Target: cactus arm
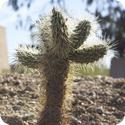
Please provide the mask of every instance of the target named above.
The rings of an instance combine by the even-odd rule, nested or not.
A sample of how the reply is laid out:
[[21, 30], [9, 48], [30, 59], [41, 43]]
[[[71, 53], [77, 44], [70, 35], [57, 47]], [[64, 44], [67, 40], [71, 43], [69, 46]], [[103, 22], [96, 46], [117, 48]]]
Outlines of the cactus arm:
[[95, 45], [95, 46], [87, 48], [83, 48], [82, 50], [76, 50], [72, 53], [70, 53], [69, 58], [70, 60], [78, 63], [91, 63], [95, 61], [97, 61], [105, 55], [107, 50], [107, 47], [103, 45]]
[[70, 39], [72, 42], [73, 49], [74, 48], [76, 49], [80, 47], [87, 38], [90, 33], [91, 27], [90, 22], [89, 22], [85, 20], [80, 22], [78, 22], [80, 23], [76, 26], [74, 31], [72, 35], [71, 33]]
[[38, 68], [39, 62], [40, 64], [40, 60], [39, 57], [40, 59], [40, 54], [38, 49], [26, 46], [22, 47], [20, 47], [16, 50], [17, 52], [16, 53], [16, 57], [19, 63], [20, 63], [25, 66], [27, 66], [29, 68]]
[[70, 45], [68, 37], [67, 25], [66, 27], [65, 21], [61, 13], [57, 11], [54, 9], [52, 11], [51, 27], [52, 31], [53, 43], [52, 47], [53, 45], [52, 49], [53, 48], [51, 52], [51, 53], [59, 58], [65, 58], [67, 57], [70, 50]]

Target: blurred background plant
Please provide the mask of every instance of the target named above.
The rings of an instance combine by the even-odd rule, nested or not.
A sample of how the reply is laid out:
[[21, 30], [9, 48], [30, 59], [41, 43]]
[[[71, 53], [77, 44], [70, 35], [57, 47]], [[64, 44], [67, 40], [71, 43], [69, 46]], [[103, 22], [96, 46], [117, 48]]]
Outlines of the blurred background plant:
[[[15, 64], [11, 64], [10, 67], [10, 72], [14, 73], [25, 74], [36, 74], [37, 73], [38, 75], [38, 71], [35, 69], [29, 68], [25, 66], [24, 66], [21, 64], [13, 63]], [[5, 71], [4, 73], [6, 73]], [[8, 72], [9, 72], [9, 71], [8, 70]]]
[[[109, 67], [108, 69], [105, 65], [96, 63], [92, 64], [80, 64], [72, 63], [70, 67], [70, 72], [69, 72], [72, 76], [72, 74], [79, 77], [84, 76], [88, 76], [86, 75], [90, 76], [94, 76], [98, 75], [109, 76]], [[17, 64], [14, 64], [10, 65], [10, 70], [12, 71], [6, 70], [8, 71], [4, 71], [1, 73], [5, 74], [9, 72], [23, 74], [39, 74], [38, 70], [30, 68], [27, 67], [20, 64], [19, 65]]]
[[95, 64], [72, 64], [70, 68], [72, 68], [69, 70], [75, 70], [73, 71], [75, 75], [79, 77], [80, 76], [97, 76], [98, 75], [109, 76], [109, 70], [105, 65], [101, 64], [93, 63]]

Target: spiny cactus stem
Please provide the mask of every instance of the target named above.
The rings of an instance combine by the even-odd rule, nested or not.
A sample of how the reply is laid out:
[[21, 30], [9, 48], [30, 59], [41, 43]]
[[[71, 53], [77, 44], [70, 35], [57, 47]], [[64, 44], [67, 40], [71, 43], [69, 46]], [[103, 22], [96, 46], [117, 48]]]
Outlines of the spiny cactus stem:
[[68, 55], [70, 50], [70, 43], [68, 38], [68, 34], [67, 27], [65, 24], [65, 21], [61, 13], [57, 11], [56, 12], [54, 8], [53, 11], [51, 12], [53, 12], [51, 20], [51, 24], [52, 34], [53, 40], [52, 49], [51, 53], [59, 58], [67, 58]]
[[65, 113], [64, 115], [65, 110], [61, 110], [63, 109], [63, 103], [65, 96], [66, 86], [65, 82], [68, 72], [69, 66], [69, 62], [68, 60], [64, 60], [59, 58], [54, 57], [56, 56], [46, 55], [46, 59], [45, 57], [46, 62], [48, 62], [50, 63], [46, 63], [42, 66], [44, 67], [43, 71], [44, 77], [45, 77], [47, 81], [46, 82], [46, 102], [45, 107], [42, 113], [41, 114], [40, 118], [38, 122], [38, 125], [67, 125], [68, 123], [64, 117], [65, 117]]
[[29, 68], [38, 68], [41, 62], [40, 58], [42, 55], [38, 53], [34, 53], [26, 51], [23, 51], [17, 50], [16, 56], [18, 60], [18, 62], [19, 62], [23, 65], [28, 67]]
[[72, 42], [72, 46], [76, 49], [80, 47], [84, 42], [87, 38], [90, 33], [91, 27], [90, 22], [86, 20], [85, 20], [83, 21], [82, 21], [75, 27], [74, 32], [75, 33], [71, 34], [70, 39]]
[[70, 53], [69, 58], [70, 60], [75, 62], [78, 63], [91, 63], [95, 61], [99, 60], [99, 58], [101, 58], [106, 54], [107, 50], [105, 46], [103, 45], [95, 45], [95, 46], [87, 48], [83, 48], [82, 50], [76, 50], [72, 53]]

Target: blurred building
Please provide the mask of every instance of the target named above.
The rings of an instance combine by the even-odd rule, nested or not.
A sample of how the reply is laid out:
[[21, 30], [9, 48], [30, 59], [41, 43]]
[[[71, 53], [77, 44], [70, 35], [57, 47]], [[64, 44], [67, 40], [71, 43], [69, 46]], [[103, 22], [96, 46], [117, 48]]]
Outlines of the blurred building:
[[4, 70], [5, 70], [9, 69], [8, 58], [7, 46], [6, 41], [6, 32], [4, 27], [0, 26], [0, 72]]
[[119, 58], [114, 57], [111, 62], [110, 76], [111, 76], [115, 78], [125, 78], [125, 57]]
[[122, 40], [120, 40], [117, 46], [117, 50], [119, 55], [119, 58], [114, 57], [111, 62], [111, 64], [110, 75], [115, 78], [121, 78], [119, 77], [125, 78], [125, 38], [122, 38]]

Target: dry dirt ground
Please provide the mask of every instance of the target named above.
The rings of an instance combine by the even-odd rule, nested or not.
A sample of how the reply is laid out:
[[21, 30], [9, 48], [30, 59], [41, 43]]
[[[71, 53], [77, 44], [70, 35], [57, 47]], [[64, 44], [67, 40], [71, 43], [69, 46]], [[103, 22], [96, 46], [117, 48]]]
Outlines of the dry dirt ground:
[[[104, 77], [102, 76], [90, 77], [86, 77], [74, 78], [73, 83], [73, 95], [74, 99], [73, 104], [71, 120], [72, 120], [72, 125], [115, 125], [121, 121], [125, 114], [125, 79], [114, 79], [110, 77]], [[39, 75], [34, 75], [14, 74], [8, 74], [4, 75], [0, 75], [0, 114], [3, 120], [9, 124], [10, 125], [35, 125], [40, 110], [39, 95], [40, 81]]]

